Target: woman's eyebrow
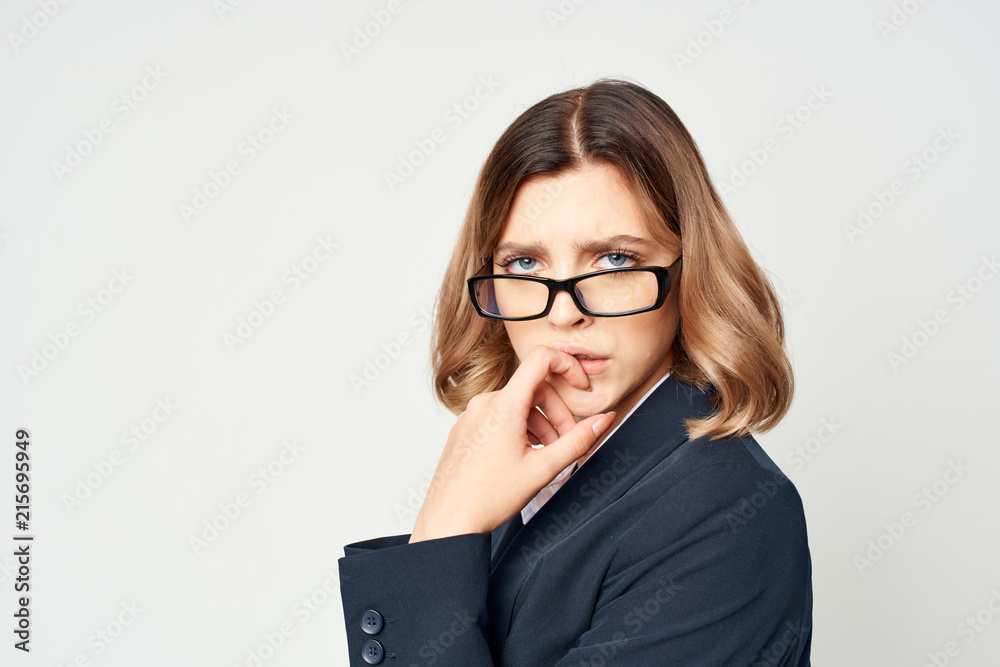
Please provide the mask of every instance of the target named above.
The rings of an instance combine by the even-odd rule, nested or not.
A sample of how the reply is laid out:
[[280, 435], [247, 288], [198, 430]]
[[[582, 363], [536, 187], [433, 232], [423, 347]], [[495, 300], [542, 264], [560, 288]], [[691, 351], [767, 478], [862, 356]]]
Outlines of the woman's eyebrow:
[[[638, 246], [648, 251], [653, 251], [653, 244], [647, 239], [624, 234], [620, 234], [602, 239], [591, 239], [583, 241], [574, 241], [572, 245], [575, 250], [583, 252], [595, 252], [623, 245]], [[498, 245], [495, 251], [495, 255], [523, 255], [542, 256], [546, 254], [546, 249], [544, 245], [538, 242], [527, 243], [508, 242]]]

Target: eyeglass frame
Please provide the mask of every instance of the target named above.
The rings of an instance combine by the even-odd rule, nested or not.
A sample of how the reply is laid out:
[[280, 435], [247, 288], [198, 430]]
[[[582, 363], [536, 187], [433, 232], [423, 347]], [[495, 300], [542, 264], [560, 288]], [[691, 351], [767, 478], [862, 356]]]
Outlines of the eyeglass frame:
[[[547, 316], [553, 305], [556, 294], [561, 291], [567, 291], [580, 312], [593, 317], [618, 317], [643, 313], [659, 309], [665, 302], [675, 282], [679, 285], [679, 278], [682, 266], [680, 255], [669, 267], [656, 266], [626, 267], [607, 269], [579, 275], [562, 281], [543, 277], [511, 274], [498, 274], [480, 275], [492, 264], [492, 259], [471, 277], [467, 279], [467, 283], [470, 300], [478, 315], [485, 318], [507, 321], [525, 321], [537, 319]], [[604, 274], [625, 272], [629, 271], [642, 271], [654, 273], [657, 277], [658, 291], [657, 299], [651, 306], [622, 313], [600, 313], [592, 311], [583, 306], [575, 290], [576, 284], [585, 279]], [[544, 284], [549, 290], [547, 302], [543, 311], [536, 315], [521, 317], [505, 317], [486, 312], [479, 304], [476, 295], [475, 284], [491, 278], [514, 279], [525, 280]]]

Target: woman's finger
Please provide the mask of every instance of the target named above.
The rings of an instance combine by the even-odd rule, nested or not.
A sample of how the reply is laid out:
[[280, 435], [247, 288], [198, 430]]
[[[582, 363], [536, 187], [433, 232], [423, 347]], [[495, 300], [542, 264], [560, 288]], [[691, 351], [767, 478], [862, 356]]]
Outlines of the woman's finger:
[[543, 413], [536, 408], [532, 408], [528, 418], [528, 424], [529, 430], [539, 438], [541, 443], [547, 445], [557, 440], [560, 435]]
[[539, 407], [544, 414], [547, 420], [556, 429], [557, 437], [567, 433], [575, 426], [577, 422], [574, 416], [562, 398], [555, 389], [547, 380], [536, 387], [533, 403]]
[[609, 413], [594, 415], [577, 423], [571, 431], [563, 435], [556, 441], [544, 447], [530, 453], [536, 462], [542, 478], [550, 480], [574, 460], [578, 459], [591, 450], [599, 438], [608, 428], [616, 416], [615, 411]]
[[[534, 404], [537, 388], [545, 382], [546, 376], [550, 373], [562, 375], [571, 385], [583, 390], [589, 390], [590, 386], [589, 378], [576, 358], [568, 354], [543, 345], [538, 345], [526, 356], [504, 388], [499, 392], [503, 400], [508, 401], [515, 414], [527, 415]], [[554, 415], [545, 411], [550, 420], [554, 417], [560, 422], [565, 423], [565, 417], [561, 415]], [[557, 412], [558, 406], [553, 406]]]

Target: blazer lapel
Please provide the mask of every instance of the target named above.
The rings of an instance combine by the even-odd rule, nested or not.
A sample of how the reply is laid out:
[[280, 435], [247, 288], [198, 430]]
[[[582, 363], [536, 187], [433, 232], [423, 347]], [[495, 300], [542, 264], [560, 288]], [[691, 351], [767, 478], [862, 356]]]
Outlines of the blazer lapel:
[[624, 494], [687, 439], [684, 418], [703, 418], [713, 411], [709, 395], [690, 384], [678, 381], [671, 374], [660, 384], [530, 520], [525, 527], [519, 513], [493, 532], [493, 568], [489, 599], [489, 612], [498, 624], [496, 630], [502, 638], [507, 636], [516, 598], [531, 570], [547, 549], [572, 534], [574, 530]]

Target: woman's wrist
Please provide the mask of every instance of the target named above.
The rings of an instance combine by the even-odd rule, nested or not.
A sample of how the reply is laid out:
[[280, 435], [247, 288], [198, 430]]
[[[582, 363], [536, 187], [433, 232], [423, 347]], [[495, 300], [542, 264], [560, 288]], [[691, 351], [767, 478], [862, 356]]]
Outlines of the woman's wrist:
[[479, 527], [463, 523], [454, 519], [450, 521], [432, 521], [419, 513], [410, 537], [409, 543], [417, 542], [480, 532], [488, 532]]

